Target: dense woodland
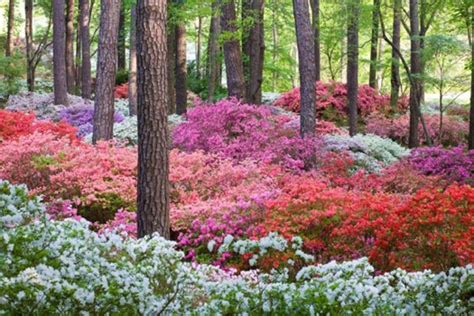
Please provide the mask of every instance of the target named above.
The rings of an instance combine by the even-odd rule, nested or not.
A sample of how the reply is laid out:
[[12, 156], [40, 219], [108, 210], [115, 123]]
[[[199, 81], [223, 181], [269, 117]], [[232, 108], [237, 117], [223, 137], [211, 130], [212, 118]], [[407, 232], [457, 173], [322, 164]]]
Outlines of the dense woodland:
[[67, 314], [327, 315], [468, 315], [474, 308], [474, 64], [474, 0], [15, 0], [0, 0], [0, 314], [62, 315]]

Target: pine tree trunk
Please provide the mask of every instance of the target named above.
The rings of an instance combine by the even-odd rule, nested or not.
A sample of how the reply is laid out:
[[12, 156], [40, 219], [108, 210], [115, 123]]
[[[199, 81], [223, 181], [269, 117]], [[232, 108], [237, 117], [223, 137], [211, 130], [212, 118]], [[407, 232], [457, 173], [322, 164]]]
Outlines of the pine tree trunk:
[[218, 6], [217, 2], [213, 2], [212, 7], [212, 15], [210, 25], [209, 37], [208, 42], [208, 59], [207, 64], [208, 72], [207, 70], [208, 78], [208, 101], [211, 102], [213, 101], [215, 92], [217, 85], [219, 76], [218, 71], [219, 71], [218, 67], [219, 53], [220, 51], [219, 46], [218, 39], [220, 32], [220, 16], [217, 11], [218, 10]]
[[176, 80], [175, 73], [175, 54], [176, 50], [175, 33], [174, 28], [170, 22], [171, 20], [171, 11], [169, 8], [172, 4], [173, 0], [167, 0], [167, 4], [168, 8], [167, 12], [168, 16], [167, 41], [167, 55], [168, 63], [167, 67], [168, 71], [168, 114], [172, 114], [176, 113], [176, 95], [175, 84]]
[[244, 59], [243, 65], [244, 69], [245, 87], [246, 92], [245, 95], [246, 102], [254, 104], [261, 104], [262, 93], [261, 88], [263, 80], [264, 44], [264, 29], [263, 25], [264, 17], [264, 0], [247, 0], [243, 2], [243, 8], [242, 13], [244, 19], [248, 17], [252, 17], [252, 25], [249, 30], [244, 32], [242, 43], [243, 47]]
[[201, 77], [201, 56], [202, 28], [202, 18], [200, 15], [198, 18], [197, 34], [196, 47], [196, 75], [199, 80]]
[[82, 83], [81, 86], [82, 97], [87, 99], [91, 99], [92, 92], [91, 83], [91, 71], [90, 48], [89, 19], [89, 15], [90, 9], [89, 4], [89, 0], [80, 0], [80, 28], [82, 52], [81, 80]]
[[67, 88], [66, 65], [66, 59], [65, 26], [65, 14], [64, 16], [65, 5], [64, 0], [53, 0], [53, 51], [54, 85], [54, 104], [60, 104], [67, 105]]
[[165, 0], [138, 0], [137, 9], [137, 45], [138, 83], [138, 200], [137, 222], [138, 226], [138, 236], [142, 237], [157, 232], [165, 238], [170, 238], [169, 199], [169, 164], [168, 160], [167, 97], [167, 42], [166, 23], [167, 17]]
[[33, 0], [25, 0], [25, 35], [26, 49], [27, 71], [27, 81], [28, 91], [33, 92], [35, 89], [35, 74], [33, 62]]
[[369, 81], [369, 86], [375, 89], [377, 88], [377, 82], [376, 78], [377, 74], [377, 51], [379, 31], [379, 20], [380, 4], [380, 0], [373, 0], [372, 22], [371, 39], [370, 58]]
[[5, 46], [5, 56], [11, 56], [13, 47], [13, 36], [14, 24], [15, 0], [9, 0], [8, 11], [7, 33], [7, 36]]
[[320, 81], [321, 77], [320, 50], [320, 0], [311, 0], [312, 16], [312, 23], [314, 35], [314, 42], [315, 50], [314, 48], [315, 61], [315, 65], [316, 81]]
[[81, 67], [82, 45], [81, 40], [80, 16], [80, 2], [79, 0], [78, 9], [79, 14], [77, 14], [76, 29], [77, 30], [76, 35], [76, 39], [75, 60], [75, 85], [76, 89], [75, 91], [78, 95], [81, 88], [81, 76], [82, 72]]
[[187, 86], [186, 82], [187, 78], [186, 50], [186, 30], [184, 22], [178, 22], [175, 28], [175, 37], [176, 49], [175, 60], [176, 82], [175, 91], [176, 89], [176, 113], [180, 115], [186, 113], [187, 99]]
[[245, 94], [245, 86], [243, 68], [240, 44], [240, 40], [236, 38], [237, 31], [235, 3], [234, 0], [221, 0], [221, 8], [222, 12], [221, 21], [221, 25], [222, 31], [227, 33], [227, 35], [223, 45], [224, 47], [224, 56], [226, 71], [228, 94], [229, 97], [235, 97], [238, 99], [242, 99]]
[[130, 116], [137, 115], [137, 63], [136, 40], [136, 6], [132, 4], [131, 9], [131, 17], [130, 40], [130, 49], [129, 72], [129, 86], [128, 90], [129, 104], [129, 112]]
[[66, 71], [67, 89], [68, 93], [73, 94], [75, 91], [75, 80], [74, 57], [74, 0], [67, 0], [66, 22], [66, 52], [65, 50], [66, 57]]
[[349, 132], [351, 136], [357, 135], [357, 124], [358, 90], [358, 58], [359, 42], [358, 38], [359, 18], [359, 7], [360, 5], [359, 0], [349, 0], [349, 13], [347, 29], [347, 93], [348, 101], [349, 123]]
[[126, 46], [125, 41], [126, 43], [125, 21], [125, 15], [123, 7], [123, 5], [121, 11], [120, 9], [119, 27], [118, 46], [117, 67], [119, 71], [124, 71], [126, 68]]
[[392, 52], [391, 71], [391, 94], [390, 103], [392, 112], [396, 113], [398, 106], [397, 107], [398, 102], [400, 87], [400, 72], [399, 67], [400, 59], [396, 51], [400, 51], [401, 14], [402, 0], [394, 0], [393, 13], [393, 22], [392, 41], [394, 48], [392, 48]]
[[96, 91], [94, 117], [93, 136], [92, 140], [94, 144], [99, 140], [108, 140], [113, 138], [114, 92], [117, 60], [117, 47], [121, 0], [101, 0], [101, 7], [97, 68]]
[[410, 34], [411, 42], [410, 74], [411, 78], [409, 104], [410, 110], [409, 147], [414, 148], [419, 145], [418, 124], [420, 119], [419, 115], [420, 107], [420, 80], [419, 76], [421, 75], [420, 50], [419, 28], [418, 11], [418, 0], [410, 0], [409, 10], [410, 16]]
[[300, 114], [301, 128], [300, 132], [302, 137], [314, 134], [316, 125], [316, 109], [315, 105], [316, 101], [315, 90], [315, 73], [314, 50], [314, 37], [310, 22], [309, 9], [307, 0], [293, 0], [293, 5], [298, 51], [299, 68], [300, 82], [301, 106]]
[[471, 43], [470, 41], [471, 47], [471, 85], [470, 108], [470, 121], [469, 128], [470, 126], [469, 135], [469, 140], [468, 145], [470, 150], [474, 149], [474, 37], [474, 23], [472, 23], [473, 20], [474, 22], [474, 7], [470, 8], [471, 21], [470, 28], [471, 26], [471, 32], [470, 30], [471, 38]]

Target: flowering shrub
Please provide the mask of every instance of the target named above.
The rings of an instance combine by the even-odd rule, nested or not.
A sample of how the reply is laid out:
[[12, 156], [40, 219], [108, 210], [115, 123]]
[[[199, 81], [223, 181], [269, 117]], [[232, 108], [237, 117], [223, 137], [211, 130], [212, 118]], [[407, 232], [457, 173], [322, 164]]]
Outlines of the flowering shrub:
[[[65, 121], [70, 124], [78, 128], [78, 135], [83, 136], [87, 134], [92, 132], [93, 128], [94, 105], [91, 103], [79, 103], [70, 106], [60, 111], [60, 119]], [[114, 122], [121, 122], [125, 119], [122, 114], [118, 112], [114, 112]]]
[[292, 128], [282, 128], [289, 121], [289, 116], [272, 116], [269, 108], [244, 104], [240, 104], [234, 100], [224, 100], [212, 105], [201, 105], [187, 112], [187, 121], [178, 126], [173, 133], [173, 145], [186, 151], [203, 150], [207, 152], [214, 153], [239, 161], [250, 158], [265, 163], [279, 164], [291, 169], [308, 169], [314, 167], [317, 163], [317, 150], [320, 146], [320, 141], [315, 138], [300, 139], [298, 131]]
[[114, 95], [115, 99], [127, 99], [128, 97], [128, 83], [124, 83], [124, 84], [119, 85], [114, 88]]
[[71, 140], [76, 140], [76, 129], [65, 122], [55, 123], [49, 121], [37, 120], [34, 114], [27, 114], [19, 112], [13, 112], [4, 110], [0, 110], [0, 141], [4, 141], [12, 139], [16, 139], [22, 136], [31, 134], [36, 132], [53, 134], [57, 137], [62, 137], [67, 136]]
[[[137, 240], [111, 232], [100, 235], [89, 230], [85, 221], [49, 221], [43, 215], [43, 206], [34, 198], [30, 198], [24, 187], [15, 187], [0, 181], [0, 223], [10, 223], [0, 236], [0, 309], [6, 313], [39, 314], [123, 313], [132, 314], [246, 314], [253, 313], [292, 314], [332, 313], [353, 314], [407, 314], [414, 313], [467, 314], [471, 303], [469, 297], [474, 277], [474, 270], [471, 265], [461, 268], [450, 269], [447, 273], [434, 274], [429, 271], [408, 273], [400, 269], [374, 277], [374, 268], [364, 259], [341, 263], [332, 262], [326, 265], [308, 266], [297, 272], [294, 279], [283, 270], [268, 274], [253, 271], [237, 275], [205, 265], [195, 265], [181, 261], [184, 254], [173, 249], [175, 244], [156, 235]], [[249, 251], [256, 245], [261, 249], [284, 249], [284, 242], [275, 235], [270, 235], [257, 243], [246, 241], [229, 242], [229, 247]]]
[[[452, 116], [444, 116], [443, 121], [443, 128], [440, 134], [439, 125], [439, 115], [435, 114], [427, 115], [425, 113], [424, 117], [428, 132], [435, 144], [451, 146], [449, 145], [459, 145], [465, 143], [468, 132], [468, 123], [457, 119]], [[366, 132], [375, 134], [384, 137], [390, 138], [402, 144], [407, 145], [408, 143], [409, 129], [409, 118], [408, 114], [391, 119], [379, 114], [374, 114], [367, 119]], [[425, 135], [420, 121], [418, 129], [421, 144], [426, 144]]]
[[411, 154], [408, 158], [408, 162], [416, 169], [421, 171], [424, 175], [433, 175], [442, 177], [449, 182], [457, 181], [457, 182], [469, 184], [474, 184], [474, 150], [467, 151], [462, 147], [456, 147], [448, 149], [445, 149], [441, 147], [423, 147], [412, 150]]
[[[319, 81], [315, 84], [316, 92], [316, 108], [318, 117], [337, 121], [344, 120], [347, 115], [347, 89], [345, 84], [337, 82], [324, 83]], [[390, 110], [390, 97], [385, 95], [381, 95], [374, 89], [367, 85], [360, 85], [358, 92], [358, 109], [361, 116], [365, 117], [374, 112], [386, 112]], [[300, 112], [300, 91], [298, 87], [280, 96], [273, 104], [296, 112]], [[405, 98], [400, 98], [399, 105], [399, 111], [405, 111], [408, 105]]]

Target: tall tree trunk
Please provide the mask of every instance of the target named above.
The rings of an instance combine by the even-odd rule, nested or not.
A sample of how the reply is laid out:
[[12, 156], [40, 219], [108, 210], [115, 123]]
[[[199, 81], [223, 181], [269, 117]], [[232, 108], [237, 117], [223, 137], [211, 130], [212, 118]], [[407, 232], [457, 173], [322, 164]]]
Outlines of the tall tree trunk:
[[33, 60], [33, 0], [25, 0], [25, 33], [26, 49], [27, 71], [27, 81], [28, 91], [33, 92], [35, 88], [35, 74]]
[[168, 140], [167, 117], [167, 61], [166, 2], [162, 0], [138, 0], [137, 9], [137, 51], [138, 73], [138, 184], [138, 206], [137, 210], [138, 236], [142, 237], [157, 232], [165, 238], [170, 238], [169, 197], [169, 168], [167, 144]]
[[261, 87], [263, 80], [264, 44], [264, 0], [245, 0], [243, 3], [243, 18], [252, 17], [252, 24], [249, 30], [244, 32], [243, 41], [243, 52], [245, 56], [243, 65], [246, 82], [246, 91], [245, 96], [246, 102], [254, 104], [261, 104], [262, 94]]
[[381, 0], [373, 0], [372, 22], [371, 39], [370, 58], [369, 81], [369, 86], [375, 89], [377, 88], [377, 82], [376, 78], [377, 74], [377, 51], [379, 32], [379, 18], [380, 6]]
[[7, 33], [7, 35], [5, 46], [5, 56], [11, 56], [12, 52], [13, 45], [13, 41], [14, 21], [15, 1], [16, 0], [9, 0], [8, 11]]
[[314, 48], [315, 61], [315, 65], [316, 81], [321, 81], [321, 65], [320, 58], [321, 60], [320, 54], [321, 56], [320, 49], [320, 0], [311, 0], [312, 16], [312, 23], [314, 35], [314, 42], [315, 50]]
[[418, 125], [420, 118], [419, 114], [420, 108], [420, 79], [421, 71], [420, 48], [419, 28], [418, 9], [418, 0], [410, 0], [409, 4], [410, 24], [410, 41], [411, 45], [410, 62], [410, 74], [412, 78], [410, 86], [410, 96], [409, 100], [410, 112], [409, 145], [410, 148], [416, 148], [419, 144]]
[[211, 102], [213, 101], [216, 88], [218, 83], [219, 73], [218, 65], [219, 61], [219, 55], [220, 51], [219, 44], [218, 40], [220, 32], [220, 16], [217, 11], [218, 9], [218, 4], [215, 0], [212, 5], [212, 15], [210, 25], [207, 53], [208, 57], [207, 63], [208, 87], [208, 101]]
[[89, 5], [89, 0], [80, 0], [80, 29], [82, 49], [82, 55], [81, 78], [81, 93], [82, 97], [87, 99], [91, 99], [92, 92], [91, 83], [91, 71], [90, 48], [89, 19], [89, 14], [90, 10]]
[[67, 0], [66, 27], [66, 71], [67, 89], [68, 93], [73, 94], [75, 91], [75, 80], [74, 57], [74, 0]]
[[53, 57], [54, 79], [54, 104], [60, 104], [67, 105], [67, 89], [66, 66], [66, 57], [65, 51], [66, 47], [65, 38], [65, 14], [64, 16], [65, 5], [64, 0], [53, 0]]
[[316, 121], [316, 109], [315, 104], [316, 100], [315, 85], [314, 41], [314, 37], [310, 22], [309, 9], [307, 0], [293, 0], [293, 6], [297, 41], [299, 66], [301, 103], [300, 118], [300, 128], [301, 136], [304, 137], [315, 133]]
[[176, 80], [175, 73], [175, 59], [176, 47], [174, 26], [169, 22], [172, 20], [170, 6], [174, 5], [173, 4], [173, 0], [167, 0], [168, 27], [167, 30], [167, 55], [168, 63], [167, 67], [168, 71], [168, 114], [172, 114], [176, 113], [176, 95], [175, 84]]
[[224, 57], [225, 61], [228, 95], [230, 97], [235, 97], [238, 99], [242, 99], [245, 94], [245, 86], [243, 68], [240, 44], [240, 41], [236, 38], [237, 30], [237, 26], [235, 4], [234, 0], [221, 0], [221, 8], [222, 12], [221, 21], [221, 25], [222, 31], [227, 33], [227, 35], [223, 45], [224, 47]]
[[77, 32], [76, 33], [76, 39], [75, 60], [75, 82], [76, 92], [78, 95], [81, 88], [81, 76], [82, 72], [81, 67], [82, 45], [81, 41], [80, 12], [80, 2], [79, 0], [78, 7], [78, 11], [76, 25]]
[[125, 15], [124, 8], [123, 5], [120, 11], [119, 24], [118, 47], [117, 63], [117, 67], [119, 71], [124, 71], [126, 68], [126, 46], [125, 42], [126, 42], [125, 20]]
[[176, 113], [180, 115], [186, 113], [187, 99], [187, 86], [186, 82], [187, 78], [186, 50], [186, 30], [184, 22], [179, 21], [175, 27], [175, 37], [176, 49], [175, 60], [176, 82]]
[[198, 18], [197, 32], [196, 47], [196, 75], [199, 80], [201, 77], [201, 45], [202, 39], [201, 41], [202, 35], [202, 18], [200, 15]]
[[131, 16], [130, 39], [130, 48], [129, 71], [129, 82], [128, 86], [129, 108], [129, 112], [130, 116], [137, 115], [137, 63], [136, 40], [136, 7], [133, 3], [131, 6]]
[[101, 0], [101, 8], [97, 66], [96, 92], [94, 112], [94, 117], [93, 136], [92, 140], [94, 144], [99, 140], [105, 140], [112, 139], [113, 135], [114, 111], [114, 91], [116, 71], [117, 47], [121, 0]]
[[470, 31], [471, 37], [470, 43], [471, 47], [471, 86], [470, 107], [470, 122], [469, 137], [468, 146], [470, 150], [474, 149], [474, 37], [474, 7], [470, 7], [470, 13], [471, 21], [470, 25], [471, 29]]
[[358, 37], [360, 0], [349, 0], [348, 12], [349, 16], [348, 18], [347, 39], [347, 91], [348, 101], [349, 123], [349, 132], [352, 137], [357, 133], [357, 124], [358, 90], [358, 58], [359, 42]]
[[399, 67], [400, 59], [397, 53], [397, 50], [400, 51], [400, 42], [401, 22], [401, 18], [402, 0], [394, 0], [393, 11], [393, 22], [392, 41], [394, 48], [392, 48], [391, 73], [391, 94], [390, 103], [392, 112], [396, 113], [398, 106], [397, 107], [398, 102], [400, 87], [400, 72]]

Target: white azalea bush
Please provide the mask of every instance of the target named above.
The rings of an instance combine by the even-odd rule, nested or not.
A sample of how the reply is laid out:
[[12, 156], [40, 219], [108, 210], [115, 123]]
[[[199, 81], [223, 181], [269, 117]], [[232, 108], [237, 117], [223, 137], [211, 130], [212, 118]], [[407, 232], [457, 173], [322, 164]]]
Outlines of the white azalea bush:
[[[175, 250], [175, 244], [156, 235], [138, 240], [113, 232], [98, 234], [90, 230], [86, 221], [54, 221], [47, 218], [44, 206], [38, 198], [30, 197], [24, 186], [14, 186], [5, 181], [0, 181], [0, 314], [31, 315], [100, 314], [147, 315], [167, 314], [182, 315], [267, 315], [365, 314], [369, 315], [466, 314], [474, 307], [474, 270], [472, 266], [455, 268], [446, 273], [434, 274], [429, 271], [410, 273], [398, 270], [374, 277], [374, 269], [365, 258], [353, 261], [305, 267], [293, 278], [284, 270], [269, 274], [250, 271], [237, 274], [231, 271], [225, 272], [215, 267], [184, 262], [183, 253]], [[237, 241], [228, 235], [224, 246], [240, 252], [252, 249], [283, 249], [289, 245], [278, 235], [272, 234], [259, 241]], [[291, 247], [300, 247], [301, 241], [297, 238], [291, 241]]]
[[365, 169], [369, 172], [378, 172], [385, 167], [395, 162], [408, 155], [410, 151], [397, 143], [387, 138], [383, 138], [372, 134], [361, 135], [363, 134], [358, 134], [352, 137], [343, 135], [328, 135], [324, 136], [325, 145], [328, 150], [337, 152], [346, 150], [350, 152], [352, 157], [355, 161], [356, 167]]

